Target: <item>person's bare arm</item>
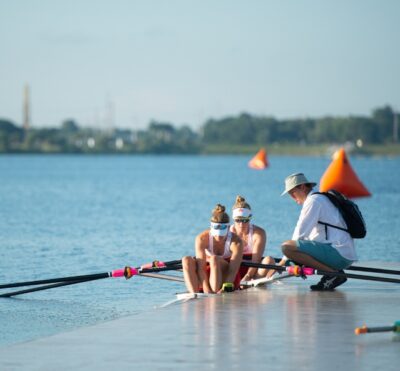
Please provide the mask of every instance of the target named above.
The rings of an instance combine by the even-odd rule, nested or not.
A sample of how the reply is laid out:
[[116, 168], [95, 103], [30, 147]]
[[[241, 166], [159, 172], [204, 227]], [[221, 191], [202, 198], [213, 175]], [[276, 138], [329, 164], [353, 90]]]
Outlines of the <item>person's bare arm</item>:
[[240, 265], [242, 261], [243, 251], [243, 247], [241, 239], [235, 235], [235, 236], [232, 237], [232, 241], [230, 247], [231, 252], [231, 256], [230, 260], [227, 274], [224, 282], [226, 282], [233, 283], [235, 279], [237, 273], [240, 267]]
[[[262, 259], [265, 250], [267, 237], [265, 232], [262, 228], [256, 227], [253, 233], [253, 245], [252, 262], [256, 263], [260, 263]], [[256, 274], [258, 269], [254, 267], [250, 267], [247, 272], [243, 279], [245, 281], [251, 280]]]

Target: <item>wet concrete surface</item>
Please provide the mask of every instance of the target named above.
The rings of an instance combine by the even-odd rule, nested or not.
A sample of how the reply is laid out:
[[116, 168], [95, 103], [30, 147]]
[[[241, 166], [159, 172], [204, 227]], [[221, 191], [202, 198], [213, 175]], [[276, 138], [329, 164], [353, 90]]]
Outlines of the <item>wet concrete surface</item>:
[[[123, 370], [140, 369], [167, 370], [241, 369], [290, 370], [398, 370], [400, 362], [400, 338], [391, 333], [381, 333], [356, 336], [354, 332], [355, 327], [365, 324], [369, 326], [388, 326], [400, 319], [400, 285], [396, 284], [351, 280], [333, 292], [310, 292], [309, 286], [315, 279], [290, 278], [279, 284], [274, 284], [264, 288], [253, 288], [237, 293], [221, 295], [178, 303], [162, 308], [34, 341], [0, 348], [0, 371], [29, 370]], [[396, 266], [391, 265], [391, 269], [400, 269], [400, 265]]]

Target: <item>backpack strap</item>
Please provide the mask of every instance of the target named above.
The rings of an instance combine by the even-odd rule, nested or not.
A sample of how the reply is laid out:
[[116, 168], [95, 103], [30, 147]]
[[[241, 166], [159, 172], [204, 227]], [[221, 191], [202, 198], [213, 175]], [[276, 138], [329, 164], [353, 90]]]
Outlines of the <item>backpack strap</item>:
[[349, 232], [348, 229], [333, 225], [332, 224], [319, 221], [317, 222], [320, 224], [326, 225], [325, 226], [327, 229], [327, 226], [341, 230], [348, 232]]
[[[332, 224], [320, 221], [317, 222], [320, 224], [325, 225], [326, 240], [328, 240], [328, 226], [334, 228], [350, 233], [348, 229], [347, 228], [343, 228]], [[326, 196], [333, 205], [338, 209], [339, 209], [338, 206], [333, 200], [335, 200], [333, 195], [330, 197], [328, 192], [313, 192], [313, 194], [320, 194]], [[339, 211], [340, 213], [340, 210]]]

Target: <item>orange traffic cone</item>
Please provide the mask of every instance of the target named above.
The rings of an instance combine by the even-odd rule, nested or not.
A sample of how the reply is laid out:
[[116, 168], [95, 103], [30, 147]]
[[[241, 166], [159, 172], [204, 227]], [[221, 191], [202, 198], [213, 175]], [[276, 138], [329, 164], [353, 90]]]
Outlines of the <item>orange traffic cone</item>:
[[264, 169], [269, 165], [267, 159], [266, 152], [264, 149], [260, 149], [256, 155], [249, 161], [248, 166], [253, 169], [257, 169], [259, 170]]
[[349, 198], [371, 196], [370, 192], [366, 188], [362, 183], [352, 168], [347, 157], [345, 150], [342, 148], [334, 153], [333, 160], [323, 175], [320, 181], [320, 191], [325, 192], [330, 189], [334, 189], [342, 193]]

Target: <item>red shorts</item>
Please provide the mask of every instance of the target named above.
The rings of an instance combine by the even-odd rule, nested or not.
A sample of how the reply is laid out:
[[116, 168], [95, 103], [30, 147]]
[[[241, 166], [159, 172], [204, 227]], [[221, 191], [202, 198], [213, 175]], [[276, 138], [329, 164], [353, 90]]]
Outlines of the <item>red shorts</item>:
[[[240, 267], [238, 272], [235, 277], [234, 282], [233, 282], [235, 290], [239, 289], [240, 287], [240, 283], [243, 277], [240, 272], [241, 272], [241, 269], [244, 268], [249, 269], [246, 267]], [[207, 261], [206, 270], [206, 272], [208, 279], [210, 275], [210, 268], [208, 263]], [[202, 292], [202, 287], [201, 290]]]

